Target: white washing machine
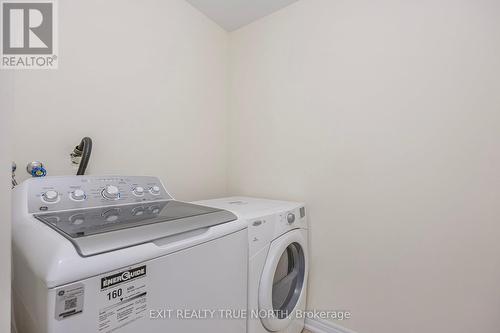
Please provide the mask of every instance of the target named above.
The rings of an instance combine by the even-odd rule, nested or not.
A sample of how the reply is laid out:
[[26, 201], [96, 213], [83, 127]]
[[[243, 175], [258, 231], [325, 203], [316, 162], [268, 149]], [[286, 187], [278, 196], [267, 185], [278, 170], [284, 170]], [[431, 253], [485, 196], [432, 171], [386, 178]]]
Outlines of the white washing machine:
[[13, 285], [14, 315], [18, 333], [147, 333], [170, 332], [195, 333], [246, 332], [245, 318], [228, 319], [217, 314], [203, 317], [203, 310], [217, 311], [224, 309], [242, 310], [247, 306], [247, 276], [248, 240], [246, 223], [228, 211], [173, 200], [157, 177], [120, 177], [70, 176], [31, 179], [15, 188], [13, 202]]
[[248, 222], [249, 250], [248, 312], [248, 333], [266, 333], [270, 332], [291, 333], [297, 333], [302, 332], [304, 325], [304, 312], [306, 308], [307, 286], [309, 261], [308, 240], [308, 227], [305, 208], [303, 204], [299, 203], [242, 197], [232, 197], [219, 199], [196, 202], [199, 204], [229, 210]]

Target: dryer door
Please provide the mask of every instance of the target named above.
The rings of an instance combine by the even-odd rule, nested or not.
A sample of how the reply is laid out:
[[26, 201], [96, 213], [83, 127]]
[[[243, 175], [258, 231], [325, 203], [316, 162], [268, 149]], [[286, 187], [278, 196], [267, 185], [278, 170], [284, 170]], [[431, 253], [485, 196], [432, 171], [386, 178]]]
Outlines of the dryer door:
[[264, 314], [261, 319], [264, 326], [271, 331], [279, 331], [288, 327], [296, 315], [296, 311], [304, 301], [308, 270], [307, 235], [307, 230], [301, 229], [295, 229], [283, 235], [272, 242], [261, 278], [259, 290], [259, 314]]

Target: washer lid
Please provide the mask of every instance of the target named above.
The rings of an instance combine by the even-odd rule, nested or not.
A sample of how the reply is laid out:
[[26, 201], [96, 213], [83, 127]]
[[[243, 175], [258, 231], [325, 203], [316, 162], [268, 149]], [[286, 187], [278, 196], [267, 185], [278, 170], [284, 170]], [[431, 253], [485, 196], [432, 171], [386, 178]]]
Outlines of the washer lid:
[[228, 211], [171, 200], [139, 204], [133, 204], [48, 213], [37, 214], [33, 216], [71, 241], [80, 255], [85, 257], [124, 248], [191, 231], [207, 228], [236, 220], [236, 216]]

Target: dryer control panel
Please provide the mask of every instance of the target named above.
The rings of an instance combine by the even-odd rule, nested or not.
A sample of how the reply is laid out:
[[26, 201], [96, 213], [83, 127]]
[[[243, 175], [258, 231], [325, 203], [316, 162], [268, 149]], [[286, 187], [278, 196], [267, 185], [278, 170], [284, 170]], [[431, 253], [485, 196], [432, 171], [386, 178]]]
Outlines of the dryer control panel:
[[60, 177], [50, 177], [36, 178], [29, 180], [28, 189], [28, 209], [29, 213], [37, 213], [47, 211], [57, 211], [119, 205], [124, 204], [170, 200], [172, 198], [166, 190], [160, 180], [156, 177], [136, 176], [132, 177], [118, 176], [64, 176]]
[[282, 234], [290, 230], [298, 228], [306, 229], [308, 228], [306, 216], [306, 210], [305, 206], [301, 206], [294, 209], [281, 212], [278, 215], [278, 220], [275, 226], [275, 230], [274, 234], [276, 238], [277, 237]]

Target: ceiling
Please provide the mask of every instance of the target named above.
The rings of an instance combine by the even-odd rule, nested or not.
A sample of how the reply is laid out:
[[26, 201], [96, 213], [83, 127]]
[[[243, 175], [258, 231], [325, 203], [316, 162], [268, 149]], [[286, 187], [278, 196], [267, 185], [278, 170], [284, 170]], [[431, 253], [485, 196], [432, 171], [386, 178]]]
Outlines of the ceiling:
[[299, 0], [186, 0], [191, 4], [213, 20], [226, 30], [229, 31], [233, 31], [260, 18], [264, 17]]

